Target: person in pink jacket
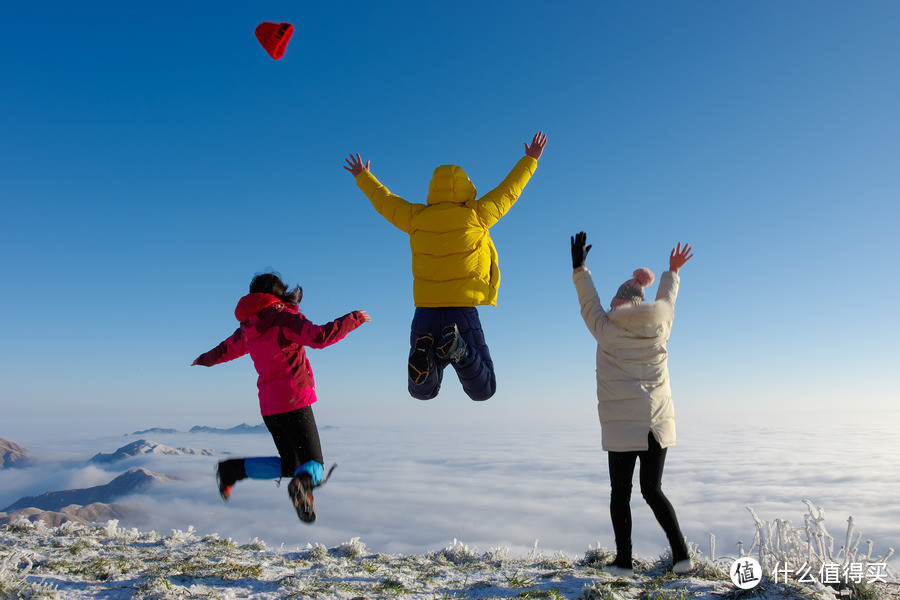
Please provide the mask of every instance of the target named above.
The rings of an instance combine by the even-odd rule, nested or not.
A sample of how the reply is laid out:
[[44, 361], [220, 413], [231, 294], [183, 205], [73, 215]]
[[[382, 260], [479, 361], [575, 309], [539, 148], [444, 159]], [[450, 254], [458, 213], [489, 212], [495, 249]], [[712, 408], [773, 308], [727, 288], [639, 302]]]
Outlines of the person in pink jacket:
[[229, 500], [233, 484], [244, 478], [265, 479], [291, 477], [288, 492], [299, 518], [308, 524], [316, 520], [312, 490], [323, 482], [324, 462], [318, 433], [311, 405], [316, 402], [315, 381], [304, 347], [323, 348], [341, 340], [350, 332], [371, 319], [365, 311], [354, 311], [322, 326], [313, 324], [297, 309], [303, 295], [300, 285], [289, 291], [277, 273], [263, 273], [254, 277], [250, 285], [249, 293], [239, 300], [234, 314], [240, 325], [232, 335], [214, 348], [195, 359], [192, 365], [212, 366], [249, 354], [258, 374], [259, 403], [264, 422], [273, 437], [279, 456], [230, 459], [219, 463], [217, 469], [218, 488], [223, 500]]

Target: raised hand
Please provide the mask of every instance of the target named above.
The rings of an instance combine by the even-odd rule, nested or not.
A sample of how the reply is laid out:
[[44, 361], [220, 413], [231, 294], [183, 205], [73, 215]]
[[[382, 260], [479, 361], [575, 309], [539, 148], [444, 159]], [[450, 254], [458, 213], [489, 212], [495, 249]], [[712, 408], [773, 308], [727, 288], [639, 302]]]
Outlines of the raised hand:
[[345, 159], [347, 165], [342, 167], [351, 173], [355, 177], [364, 171], [369, 171], [370, 161], [366, 161], [364, 165], [362, 162], [358, 152], [356, 155], [350, 154], [349, 158]]
[[533, 139], [530, 145], [525, 142], [525, 154], [537, 160], [541, 157], [544, 148], [547, 142], [547, 136], [541, 131], [534, 135]]
[[587, 255], [592, 246], [590, 245], [586, 245], [586, 233], [581, 232], [572, 237], [571, 238], [571, 248], [573, 269], [577, 269], [584, 266]]
[[675, 249], [674, 247], [671, 253], [669, 262], [670, 266], [669, 270], [676, 273], [693, 255], [690, 245], [685, 244], [683, 250], [680, 241]]

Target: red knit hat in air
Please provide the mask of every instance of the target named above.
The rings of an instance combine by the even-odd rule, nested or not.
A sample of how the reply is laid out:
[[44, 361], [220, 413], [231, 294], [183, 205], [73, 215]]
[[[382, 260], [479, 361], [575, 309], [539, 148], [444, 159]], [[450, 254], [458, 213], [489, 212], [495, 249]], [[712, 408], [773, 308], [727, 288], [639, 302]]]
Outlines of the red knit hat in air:
[[262, 22], [255, 30], [256, 37], [267, 52], [274, 59], [279, 59], [284, 55], [286, 46], [294, 30], [293, 25], [283, 22], [279, 24], [268, 22]]

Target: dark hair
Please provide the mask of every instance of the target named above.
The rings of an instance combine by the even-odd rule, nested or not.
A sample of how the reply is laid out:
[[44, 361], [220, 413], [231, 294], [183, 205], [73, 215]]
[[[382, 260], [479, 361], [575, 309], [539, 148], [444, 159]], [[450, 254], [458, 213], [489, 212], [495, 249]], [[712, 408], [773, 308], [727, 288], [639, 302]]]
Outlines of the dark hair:
[[272, 271], [268, 272], [256, 274], [251, 281], [249, 289], [249, 293], [267, 293], [277, 297], [286, 303], [290, 304], [297, 305], [301, 302], [303, 293], [302, 289], [299, 285], [288, 291], [287, 287], [281, 279], [280, 274]]

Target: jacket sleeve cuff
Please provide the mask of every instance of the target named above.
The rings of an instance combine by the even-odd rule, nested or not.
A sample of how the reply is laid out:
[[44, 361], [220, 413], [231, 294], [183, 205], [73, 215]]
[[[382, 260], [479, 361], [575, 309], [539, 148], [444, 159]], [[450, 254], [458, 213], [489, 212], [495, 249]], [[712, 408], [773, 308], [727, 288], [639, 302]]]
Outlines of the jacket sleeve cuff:
[[535, 172], [538, 163], [537, 159], [526, 155], [517, 162], [528, 170], [531, 175]]
[[374, 193], [381, 185], [377, 178], [368, 171], [363, 171], [355, 179], [357, 185], [367, 198], [371, 198]]
[[589, 270], [586, 266], [583, 266], [573, 270], [573, 281], [578, 282], [585, 279], [592, 280], [591, 274]]

